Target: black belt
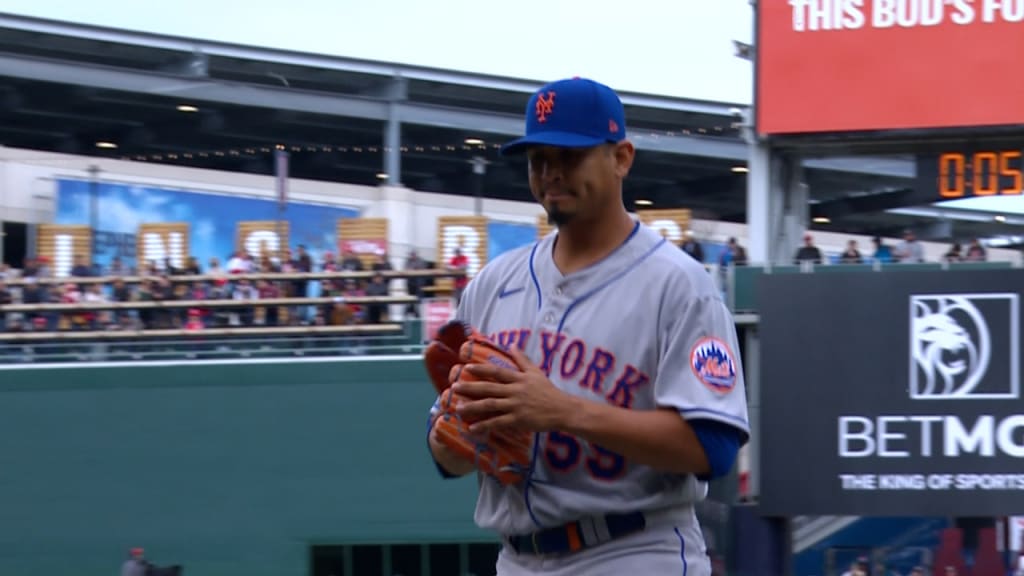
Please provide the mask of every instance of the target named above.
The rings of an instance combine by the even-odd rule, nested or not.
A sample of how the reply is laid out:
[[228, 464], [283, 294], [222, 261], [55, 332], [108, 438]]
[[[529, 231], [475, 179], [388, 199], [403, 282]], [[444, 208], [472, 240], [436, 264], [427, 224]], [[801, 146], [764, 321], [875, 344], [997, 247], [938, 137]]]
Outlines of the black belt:
[[543, 530], [530, 534], [507, 536], [504, 541], [518, 554], [546, 555], [575, 552], [643, 530], [647, 524], [643, 512], [624, 514], [613, 514], [592, 518], [588, 518], [560, 526]]

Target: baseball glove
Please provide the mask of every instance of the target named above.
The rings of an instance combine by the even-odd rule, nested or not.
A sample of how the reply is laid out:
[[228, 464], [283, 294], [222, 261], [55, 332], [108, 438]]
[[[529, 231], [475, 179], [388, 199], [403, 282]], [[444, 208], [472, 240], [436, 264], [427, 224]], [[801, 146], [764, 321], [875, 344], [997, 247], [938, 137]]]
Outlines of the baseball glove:
[[526, 432], [496, 432], [484, 435], [470, 432], [469, 427], [475, 421], [467, 421], [455, 411], [464, 399], [450, 389], [451, 385], [460, 380], [465, 381], [477, 379], [465, 367], [471, 364], [490, 363], [518, 371], [515, 361], [497, 345], [464, 323], [454, 321], [443, 326], [425, 350], [424, 359], [427, 371], [439, 396], [437, 407], [439, 413], [434, 424], [438, 440], [448, 449], [474, 464], [481, 471], [495, 478], [502, 484], [515, 484], [523, 479], [529, 467], [533, 436]]

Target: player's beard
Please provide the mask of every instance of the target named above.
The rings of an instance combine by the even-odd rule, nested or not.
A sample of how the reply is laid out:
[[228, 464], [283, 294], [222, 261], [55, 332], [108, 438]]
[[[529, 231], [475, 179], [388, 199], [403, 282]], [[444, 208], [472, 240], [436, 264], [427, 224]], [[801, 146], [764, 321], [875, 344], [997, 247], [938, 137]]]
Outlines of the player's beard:
[[547, 211], [547, 216], [548, 224], [557, 227], [568, 224], [572, 220], [573, 214], [561, 210], [554, 206]]

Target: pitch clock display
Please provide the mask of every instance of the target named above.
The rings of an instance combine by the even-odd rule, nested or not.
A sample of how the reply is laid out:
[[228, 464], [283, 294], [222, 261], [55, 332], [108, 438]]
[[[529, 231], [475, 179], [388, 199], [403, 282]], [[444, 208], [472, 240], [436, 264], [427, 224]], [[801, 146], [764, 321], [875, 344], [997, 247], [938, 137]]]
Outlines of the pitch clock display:
[[917, 172], [918, 188], [925, 195], [942, 200], [991, 196], [1020, 196], [1024, 191], [1024, 147], [1015, 148], [982, 148], [966, 150], [951, 150], [918, 158]]

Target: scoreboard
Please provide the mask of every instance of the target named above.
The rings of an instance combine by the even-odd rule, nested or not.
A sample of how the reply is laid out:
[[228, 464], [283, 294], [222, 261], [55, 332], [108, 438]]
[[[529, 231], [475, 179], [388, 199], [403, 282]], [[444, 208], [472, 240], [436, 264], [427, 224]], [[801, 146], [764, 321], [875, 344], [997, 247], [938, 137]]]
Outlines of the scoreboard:
[[934, 201], [952, 200], [974, 197], [1007, 196], [1021, 196], [1024, 191], [1024, 144], [1017, 146], [992, 146], [976, 145], [948, 148], [942, 151], [916, 156], [917, 170], [915, 181], [915, 188], [920, 198], [930, 198]]

